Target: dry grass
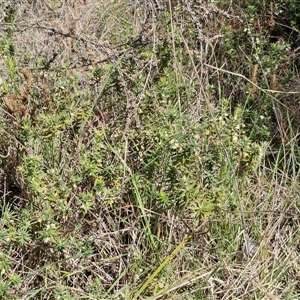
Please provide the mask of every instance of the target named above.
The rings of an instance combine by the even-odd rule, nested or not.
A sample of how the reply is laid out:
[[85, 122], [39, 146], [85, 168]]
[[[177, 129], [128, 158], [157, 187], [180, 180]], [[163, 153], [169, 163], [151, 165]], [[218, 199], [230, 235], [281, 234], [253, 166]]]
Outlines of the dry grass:
[[[294, 68], [293, 49], [279, 48], [272, 58], [278, 74], [267, 73], [267, 58], [258, 65], [248, 61], [257, 48], [247, 52], [248, 40], [238, 49], [234, 43], [234, 34], [243, 40], [246, 29], [252, 34], [262, 34], [263, 29], [255, 24], [245, 24], [247, 17], [241, 8], [221, 9], [209, 2], [189, 1], [83, 1], [25, 1], [2, 3], [0, 43], [1, 55], [1, 151], [0, 295], [9, 299], [281, 299], [296, 299], [299, 295], [299, 183], [298, 135], [293, 116], [282, 91], [292, 92], [297, 101], [298, 94], [292, 83], [272, 84]], [[241, 249], [247, 232], [260, 246], [253, 257], [246, 257]], [[276, 53], [282, 51], [291, 60], [285, 66]], [[154, 278], [143, 290], [143, 283], [152, 273]], [[160, 271], [164, 261], [169, 262]], [[192, 232], [193, 238], [185, 239]], [[284, 118], [284, 127], [279, 119]]]

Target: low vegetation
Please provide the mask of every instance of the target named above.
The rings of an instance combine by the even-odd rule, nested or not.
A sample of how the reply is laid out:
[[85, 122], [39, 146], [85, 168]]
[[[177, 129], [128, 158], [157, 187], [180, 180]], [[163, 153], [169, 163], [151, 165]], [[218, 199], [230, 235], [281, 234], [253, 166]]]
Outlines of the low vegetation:
[[295, 299], [300, 298], [299, 231], [300, 188], [299, 183], [299, 124], [300, 11], [296, 0], [280, 1], [243, 0], [239, 1], [103, 1], [86, 0], [60, 1], [5, 1], [0, 4], [0, 80], [0, 131], [0, 299]]

